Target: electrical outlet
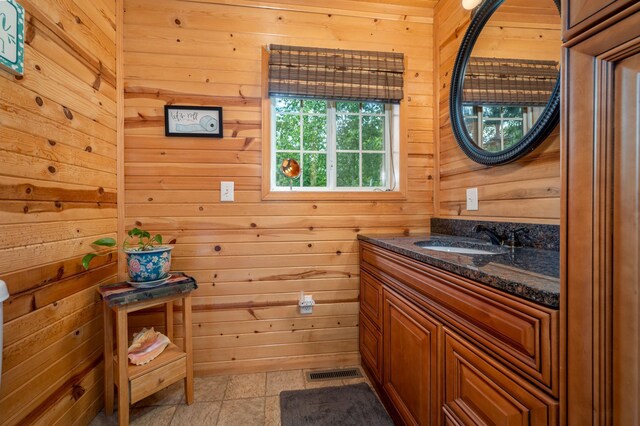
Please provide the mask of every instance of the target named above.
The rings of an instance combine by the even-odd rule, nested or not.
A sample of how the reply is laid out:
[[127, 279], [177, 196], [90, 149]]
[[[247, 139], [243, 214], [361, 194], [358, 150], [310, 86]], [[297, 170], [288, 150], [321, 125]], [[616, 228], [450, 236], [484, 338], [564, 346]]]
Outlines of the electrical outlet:
[[466, 191], [466, 209], [467, 211], [478, 210], [478, 189], [476, 188], [468, 188]]
[[222, 181], [220, 185], [220, 201], [223, 202], [233, 202], [234, 200], [234, 182], [226, 182]]

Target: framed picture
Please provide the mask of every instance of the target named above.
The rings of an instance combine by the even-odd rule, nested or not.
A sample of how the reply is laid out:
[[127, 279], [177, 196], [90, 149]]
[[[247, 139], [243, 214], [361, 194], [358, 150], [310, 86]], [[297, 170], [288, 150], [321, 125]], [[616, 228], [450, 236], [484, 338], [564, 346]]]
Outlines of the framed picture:
[[222, 107], [194, 106], [181, 106], [165, 105], [164, 109], [165, 113], [165, 135], [173, 137], [206, 137], [223, 138], [223, 128]]
[[0, 68], [3, 68], [16, 75], [23, 75], [24, 71], [24, 20], [25, 12], [23, 7], [14, 0], [0, 0]]

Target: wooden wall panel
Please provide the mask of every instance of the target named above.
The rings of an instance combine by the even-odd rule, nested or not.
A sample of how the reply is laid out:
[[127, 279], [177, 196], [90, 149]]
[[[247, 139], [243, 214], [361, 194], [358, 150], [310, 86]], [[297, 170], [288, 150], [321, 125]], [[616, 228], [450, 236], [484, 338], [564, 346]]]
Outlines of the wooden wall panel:
[[[459, 46], [469, 23], [471, 12], [463, 9], [459, 0], [440, 0], [435, 8], [434, 15], [435, 53], [438, 103], [436, 111], [438, 168], [436, 202], [436, 213], [437, 217], [558, 224], [560, 215], [560, 149], [558, 128], [533, 152], [516, 162], [501, 166], [488, 167], [476, 163], [467, 158], [457, 144], [452, 132], [449, 116], [449, 95], [451, 74]], [[560, 18], [551, 1], [545, 2], [548, 7], [542, 7], [539, 3], [522, 0], [509, 0], [491, 19], [476, 47], [479, 55], [502, 57], [513, 57], [510, 46], [517, 46], [531, 59], [560, 59]], [[466, 188], [477, 187], [479, 195], [479, 211], [466, 211]]]
[[0, 69], [0, 224], [0, 279], [7, 281], [11, 298], [4, 303], [4, 340], [2, 381], [0, 389], [0, 425], [68, 423], [80, 418], [85, 425], [102, 406], [94, 403], [102, 396], [102, 331], [101, 308], [95, 290], [97, 284], [116, 280], [115, 257], [100, 258], [87, 273], [81, 267], [80, 258], [90, 250], [89, 243], [99, 237], [116, 235], [116, 161], [115, 0], [102, 0], [97, 2], [50, 0], [21, 0], [27, 13], [25, 60], [25, 75], [17, 78]]
[[[357, 364], [359, 360], [357, 341], [358, 287], [359, 274], [356, 235], [360, 232], [416, 232], [426, 230], [433, 211], [433, 36], [432, 21], [434, 1], [337, 0], [321, 5], [309, 0], [202, 0], [126, 0], [124, 69], [125, 87], [125, 227], [140, 225], [162, 233], [166, 240], [175, 240], [174, 267], [196, 277], [200, 285], [194, 296], [194, 349], [196, 374], [209, 374]], [[262, 157], [261, 50], [270, 43], [353, 49], [405, 52], [407, 65], [407, 126], [402, 136], [402, 149], [408, 151], [407, 199], [399, 201], [349, 200], [263, 201], [261, 195]], [[224, 107], [224, 139], [164, 138], [164, 104], [220, 105]], [[300, 316], [295, 309], [300, 290], [313, 294], [317, 303], [311, 316]], [[220, 181], [235, 181], [235, 203], [219, 203]], [[131, 318], [132, 327], [162, 323], [158, 311]]]

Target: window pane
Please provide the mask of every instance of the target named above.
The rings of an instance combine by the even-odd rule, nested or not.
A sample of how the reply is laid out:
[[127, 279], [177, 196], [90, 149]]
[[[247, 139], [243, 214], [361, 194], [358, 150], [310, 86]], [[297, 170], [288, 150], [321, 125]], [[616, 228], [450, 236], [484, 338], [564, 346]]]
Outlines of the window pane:
[[502, 128], [504, 141], [504, 147], [505, 149], [515, 144], [522, 138], [523, 134], [523, 122], [519, 120], [507, 120], [503, 122]]
[[364, 103], [362, 109], [363, 113], [376, 114], [383, 114], [384, 112], [384, 104], [380, 103], [374, 103], [370, 102], [368, 103]]
[[301, 100], [293, 98], [275, 98], [276, 106], [276, 112], [298, 112], [300, 109]]
[[294, 159], [300, 163], [300, 153], [278, 152], [276, 154], [276, 186], [280, 186], [289, 187], [292, 182], [292, 186], [300, 186], [300, 177], [292, 180], [281, 172], [280, 167], [282, 163], [285, 159]]
[[500, 107], [496, 107], [484, 106], [482, 109], [483, 116], [486, 117], [500, 117], [501, 108]]
[[326, 101], [322, 100], [303, 100], [303, 111], [306, 113], [322, 113], [322, 114], [326, 113], [327, 105]]
[[300, 115], [278, 115], [276, 118], [276, 150], [295, 150], [300, 148]]
[[336, 127], [337, 149], [342, 150], [359, 150], [359, 116], [343, 115], [338, 114], [336, 117]]
[[304, 116], [303, 121], [303, 150], [320, 151], [326, 151], [326, 116]]
[[384, 154], [371, 154], [363, 153], [362, 158], [362, 187], [379, 187], [385, 185], [384, 166]]
[[305, 187], [327, 187], [327, 174], [326, 165], [327, 163], [326, 154], [304, 154], [303, 157], [302, 171], [303, 185]]
[[494, 152], [502, 150], [501, 146], [500, 121], [498, 120], [488, 120], [483, 122], [482, 137], [482, 148], [489, 151]]
[[337, 112], [348, 113], [358, 113], [360, 104], [359, 102], [337, 102], [336, 104], [336, 108]]
[[473, 106], [463, 106], [463, 115], [467, 116], [472, 115], [476, 115], [474, 111], [474, 110]]
[[359, 153], [337, 153], [337, 172], [336, 179], [338, 187], [359, 187]]
[[362, 116], [362, 150], [384, 150], [384, 116]]
[[521, 107], [506, 107], [504, 108], [503, 109], [503, 115], [504, 117], [515, 118], [521, 118], [523, 114], [523, 108]]
[[465, 118], [464, 120], [467, 131], [468, 134], [470, 138], [478, 143], [478, 137], [477, 139], [478, 129], [478, 120], [475, 118]]

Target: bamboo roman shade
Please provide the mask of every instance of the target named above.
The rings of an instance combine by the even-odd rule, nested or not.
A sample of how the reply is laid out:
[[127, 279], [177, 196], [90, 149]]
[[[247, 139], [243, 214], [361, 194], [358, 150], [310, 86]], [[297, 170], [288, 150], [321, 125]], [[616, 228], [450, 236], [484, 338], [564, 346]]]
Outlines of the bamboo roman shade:
[[399, 103], [403, 96], [404, 57], [402, 53], [346, 50], [278, 45], [270, 45], [269, 68], [269, 96], [278, 96], [343, 100], [377, 101], [388, 103]]
[[466, 70], [463, 89], [463, 103], [475, 105], [545, 106], [550, 98], [558, 77], [559, 65], [554, 61], [491, 58], [471, 57]]

